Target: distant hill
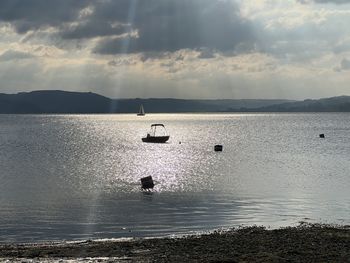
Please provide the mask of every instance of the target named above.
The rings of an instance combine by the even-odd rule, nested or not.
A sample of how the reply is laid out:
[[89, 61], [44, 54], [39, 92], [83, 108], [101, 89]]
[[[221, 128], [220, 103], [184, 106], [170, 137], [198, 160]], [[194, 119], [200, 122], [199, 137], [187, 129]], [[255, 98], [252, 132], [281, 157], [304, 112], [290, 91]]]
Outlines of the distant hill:
[[249, 109], [277, 104], [286, 102], [286, 100], [192, 100], [174, 99], [166, 98], [158, 99], [153, 98], [149, 99], [125, 99], [113, 100], [115, 112], [122, 112], [127, 113], [134, 112], [138, 111], [140, 104], [143, 104], [146, 112], [153, 113], [174, 113], [197, 112], [227, 112], [233, 109], [238, 109], [244, 107]]
[[0, 94], [0, 113], [103, 113], [108, 112], [111, 99], [92, 93], [84, 93], [60, 91], [34, 91], [32, 92], [24, 92], [16, 94]]
[[41, 91], [23, 92], [16, 94], [0, 94], [0, 113], [7, 114], [25, 114], [48, 113], [64, 114], [75, 113], [136, 113], [142, 103], [145, 109], [146, 113], [174, 113], [197, 112], [308, 112], [315, 111], [323, 112], [328, 111], [332, 112], [337, 111], [346, 112], [350, 112], [350, 96], [345, 96], [316, 100], [295, 101], [287, 100], [268, 100], [250, 99], [232, 100], [228, 99], [210, 100], [190, 100], [163, 98], [137, 99], [113, 99], [89, 92], [70, 92], [55, 90], [57, 91]]
[[245, 109], [245, 111], [271, 112], [350, 112], [350, 96], [337, 96], [339, 97], [334, 97], [321, 99], [317, 100], [312, 100], [308, 99], [303, 101], [290, 102], [284, 103], [265, 106], [253, 109]]
[[0, 113], [14, 113], [18, 114], [45, 113], [136, 113], [142, 103], [147, 113], [166, 113], [201, 112], [223, 112], [232, 111], [232, 109], [246, 108], [249, 109], [288, 102], [287, 100], [194, 100], [172, 99], [167, 98], [161, 99], [113, 99], [89, 92], [70, 92], [55, 90], [57, 91], [41, 91], [23, 92], [16, 94], [0, 94]]

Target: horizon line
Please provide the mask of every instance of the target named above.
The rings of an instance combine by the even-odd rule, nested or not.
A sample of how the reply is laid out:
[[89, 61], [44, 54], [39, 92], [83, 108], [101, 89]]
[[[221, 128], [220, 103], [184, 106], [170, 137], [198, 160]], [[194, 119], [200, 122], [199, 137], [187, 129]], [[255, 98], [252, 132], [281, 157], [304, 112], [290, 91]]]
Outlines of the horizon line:
[[135, 97], [127, 97], [117, 98], [109, 97], [105, 95], [102, 95], [98, 93], [90, 91], [83, 91], [61, 90], [57, 90], [59, 89], [51, 90], [47, 90], [43, 89], [41, 90], [23, 91], [19, 91], [16, 93], [7, 93], [1, 92], [0, 95], [15, 95], [31, 93], [40, 92], [55, 92], [74, 93], [78, 93], [93, 94], [107, 98], [113, 100], [146, 100], [157, 99], [162, 100], [160, 99], [177, 100], [199, 100], [197, 101], [204, 100], [258, 100], [281, 100], [293, 102], [293, 101], [297, 101], [316, 100], [333, 98], [342, 97], [350, 97], [350, 93], [349, 95], [342, 94], [344, 95], [336, 95], [328, 97], [310, 98], [299, 99], [277, 98], [185, 98], [163, 97], [149, 97], [145, 98]]

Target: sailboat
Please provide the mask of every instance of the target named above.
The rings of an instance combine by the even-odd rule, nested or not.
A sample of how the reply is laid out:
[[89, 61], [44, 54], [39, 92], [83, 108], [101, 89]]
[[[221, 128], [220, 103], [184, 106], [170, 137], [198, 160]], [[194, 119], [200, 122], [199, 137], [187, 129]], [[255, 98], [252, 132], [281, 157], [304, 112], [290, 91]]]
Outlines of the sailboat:
[[138, 116], [145, 116], [145, 113], [143, 105], [141, 103], [139, 111], [137, 115]]

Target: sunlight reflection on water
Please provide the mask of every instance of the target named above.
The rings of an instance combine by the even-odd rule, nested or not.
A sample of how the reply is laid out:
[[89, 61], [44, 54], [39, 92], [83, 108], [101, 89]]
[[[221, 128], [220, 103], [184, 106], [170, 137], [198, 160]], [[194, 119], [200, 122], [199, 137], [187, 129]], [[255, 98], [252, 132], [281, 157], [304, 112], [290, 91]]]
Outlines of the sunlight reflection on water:
[[[0, 163], [2, 171], [0, 175], [0, 235], [2, 241], [31, 241], [169, 235], [240, 225], [262, 224], [274, 227], [294, 224], [301, 220], [331, 223], [349, 223], [349, 192], [350, 180], [348, 175], [350, 159], [350, 114], [154, 114], [141, 117], [130, 115], [0, 115]], [[142, 143], [141, 139], [149, 129], [152, 123], [164, 123], [171, 137], [168, 143], [162, 144]], [[151, 175], [157, 184], [153, 193], [145, 194], [140, 191], [140, 178]], [[213, 151], [213, 146], [219, 143], [224, 145], [224, 152], [218, 153]], [[326, 140], [320, 140], [317, 135], [322, 132], [327, 134]]]

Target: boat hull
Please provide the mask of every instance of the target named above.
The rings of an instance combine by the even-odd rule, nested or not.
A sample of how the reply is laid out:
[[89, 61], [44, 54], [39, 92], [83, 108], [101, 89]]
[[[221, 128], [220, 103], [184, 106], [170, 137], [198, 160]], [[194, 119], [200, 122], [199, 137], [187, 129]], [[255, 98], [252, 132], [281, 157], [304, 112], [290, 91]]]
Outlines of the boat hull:
[[142, 138], [143, 143], [144, 142], [151, 143], [164, 143], [168, 141], [170, 137], [171, 136], [150, 136]]

